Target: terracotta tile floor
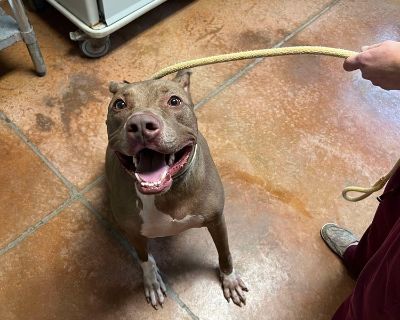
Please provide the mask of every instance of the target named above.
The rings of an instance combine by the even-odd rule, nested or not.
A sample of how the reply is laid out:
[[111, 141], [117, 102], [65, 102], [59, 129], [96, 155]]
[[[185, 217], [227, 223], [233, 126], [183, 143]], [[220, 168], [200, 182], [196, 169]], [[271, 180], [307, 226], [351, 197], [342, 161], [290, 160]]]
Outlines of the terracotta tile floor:
[[109, 97], [107, 85], [110, 80], [142, 80], [163, 66], [180, 60], [226, 52], [275, 46], [322, 45], [358, 50], [360, 46], [388, 39], [399, 39], [398, 15], [400, 4], [395, 1], [356, 0], [188, 1], [170, 0], [112, 35], [113, 51], [99, 60], [84, 59], [67, 35], [76, 28], [52, 8], [38, 14], [29, 12], [49, 71], [43, 79], [35, 76], [25, 47], [21, 43], [0, 52], [0, 201], [0, 319], [261, 319], [329, 319], [342, 300], [350, 293], [354, 283], [341, 264], [319, 239], [319, 227], [327, 221], [336, 221], [361, 234], [372, 218], [377, 202], [372, 198], [356, 204], [346, 202], [339, 196], [343, 186], [353, 183], [369, 185], [387, 171], [399, 156], [400, 138], [400, 94], [375, 88], [356, 73], [342, 72], [340, 59], [313, 56], [275, 58], [202, 67], [194, 70], [192, 85], [200, 128], [207, 138], [226, 189], [226, 217], [235, 266], [249, 285], [248, 304], [241, 309], [224, 301], [216, 274], [217, 258], [211, 239], [205, 230], [191, 230], [179, 236], [152, 241], [153, 252], [169, 286], [169, 298], [163, 310], [155, 311], [148, 306], [142, 294], [141, 273], [134, 252], [112, 226], [103, 179], [104, 153], [106, 145], [105, 115]]

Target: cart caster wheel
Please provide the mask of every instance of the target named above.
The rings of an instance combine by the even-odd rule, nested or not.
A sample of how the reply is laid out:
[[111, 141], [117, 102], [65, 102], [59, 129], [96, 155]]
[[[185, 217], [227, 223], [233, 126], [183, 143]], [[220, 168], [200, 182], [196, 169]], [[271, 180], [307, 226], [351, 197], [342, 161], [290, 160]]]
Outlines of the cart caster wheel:
[[98, 58], [104, 56], [109, 50], [111, 46], [110, 36], [106, 36], [108, 37], [97, 39], [92, 38], [86, 39], [84, 40], [79, 43], [79, 46], [81, 50], [84, 55], [90, 58]]

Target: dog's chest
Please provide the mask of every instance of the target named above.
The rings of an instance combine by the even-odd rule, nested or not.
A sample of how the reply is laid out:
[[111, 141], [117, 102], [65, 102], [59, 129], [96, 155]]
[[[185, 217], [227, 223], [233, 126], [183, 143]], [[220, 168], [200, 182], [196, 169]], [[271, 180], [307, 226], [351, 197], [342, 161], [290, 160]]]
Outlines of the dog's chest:
[[152, 238], [176, 235], [189, 228], [198, 226], [197, 225], [194, 220], [183, 218], [185, 219], [179, 220], [173, 219], [172, 217], [158, 210], [155, 204], [155, 195], [143, 195], [138, 192], [138, 195], [144, 208], [140, 211], [140, 215], [142, 219], [141, 232], [142, 235], [148, 238]]

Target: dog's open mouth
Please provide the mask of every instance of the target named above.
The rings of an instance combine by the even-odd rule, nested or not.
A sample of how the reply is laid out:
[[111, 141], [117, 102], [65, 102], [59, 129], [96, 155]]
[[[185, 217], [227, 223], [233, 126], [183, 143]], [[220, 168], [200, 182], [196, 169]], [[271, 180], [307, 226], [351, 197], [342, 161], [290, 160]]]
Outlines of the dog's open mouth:
[[143, 149], [134, 156], [128, 156], [116, 151], [116, 153], [121, 163], [131, 176], [136, 177], [136, 184], [138, 191], [144, 194], [154, 194], [166, 191], [172, 186], [172, 178], [178, 174], [187, 165], [194, 147], [191, 143], [173, 154], [164, 154], [151, 149], [145, 148]]

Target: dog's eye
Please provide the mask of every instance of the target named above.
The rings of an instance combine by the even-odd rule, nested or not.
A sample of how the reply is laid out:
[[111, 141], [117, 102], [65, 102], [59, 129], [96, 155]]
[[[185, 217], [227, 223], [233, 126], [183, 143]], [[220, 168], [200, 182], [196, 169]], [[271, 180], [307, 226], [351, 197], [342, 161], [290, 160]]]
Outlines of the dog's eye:
[[114, 109], [120, 110], [126, 108], [127, 106], [125, 102], [121, 99], [117, 99], [114, 103], [113, 105]]
[[170, 97], [170, 98], [168, 102], [169, 105], [175, 107], [179, 106], [182, 102], [182, 101], [179, 97], [175, 96], [174, 96]]

